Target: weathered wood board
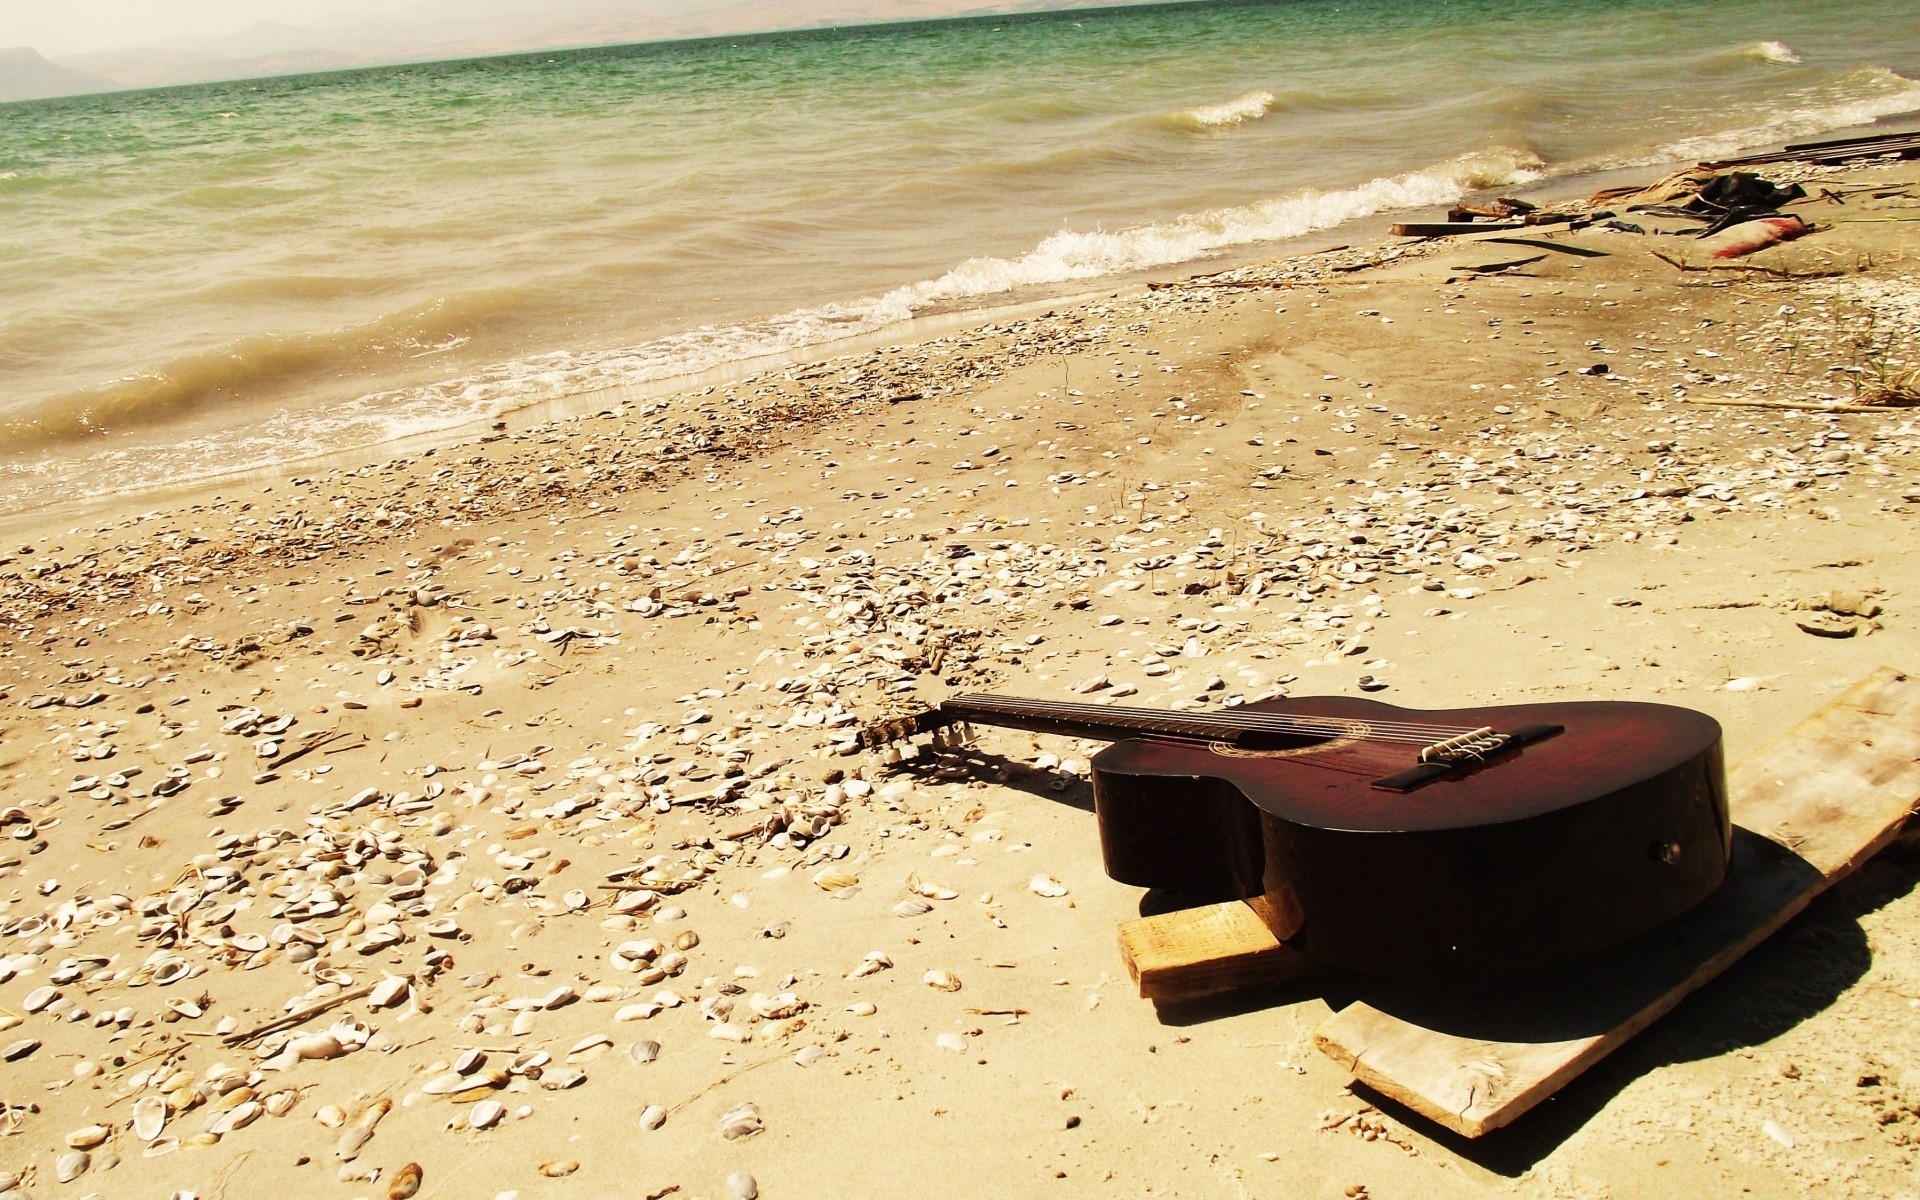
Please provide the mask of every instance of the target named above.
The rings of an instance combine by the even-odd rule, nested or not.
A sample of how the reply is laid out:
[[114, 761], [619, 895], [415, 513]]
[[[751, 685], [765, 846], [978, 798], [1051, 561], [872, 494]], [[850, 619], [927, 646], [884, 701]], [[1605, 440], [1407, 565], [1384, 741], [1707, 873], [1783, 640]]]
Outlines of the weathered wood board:
[[1805, 908], [1817, 896], [1894, 839], [1920, 799], [1920, 679], [1883, 667], [1795, 727], [1784, 739], [1729, 772], [1729, 789], [1736, 829], [1734, 861], [1727, 882], [1715, 895], [1684, 917], [1590, 961], [1544, 973], [1526, 982], [1389, 982], [1320, 1024], [1315, 1044], [1369, 1086], [1465, 1136], [1476, 1137], [1515, 1120], [1678, 1004]]
[[1118, 927], [1122, 956], [1143, 997], [1164, 1002], [1187, 1000], [1261, 984], [1285, 982], [1327, 973], [1328, 968], [1281, 944], [1257, 911], [1258, 898], [1193, 908], [1124, 922]]

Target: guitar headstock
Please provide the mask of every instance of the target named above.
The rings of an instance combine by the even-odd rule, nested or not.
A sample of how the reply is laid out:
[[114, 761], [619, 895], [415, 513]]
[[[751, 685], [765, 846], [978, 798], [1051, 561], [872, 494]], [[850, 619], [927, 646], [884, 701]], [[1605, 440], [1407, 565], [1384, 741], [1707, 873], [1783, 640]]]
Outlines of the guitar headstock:
[[971, 740], [971, 730], [958, 718], [937, 707], [885, 718], [866, 727], [858, 734], [858, 744], [865, 750], [887, 750], [887, 762], [896, 762], [915, 753], [909, 745], [904, 754], [898, 743], [907, 743], [918, 735], [931, 735], [933, 747], [943, 749], [963, 745]]

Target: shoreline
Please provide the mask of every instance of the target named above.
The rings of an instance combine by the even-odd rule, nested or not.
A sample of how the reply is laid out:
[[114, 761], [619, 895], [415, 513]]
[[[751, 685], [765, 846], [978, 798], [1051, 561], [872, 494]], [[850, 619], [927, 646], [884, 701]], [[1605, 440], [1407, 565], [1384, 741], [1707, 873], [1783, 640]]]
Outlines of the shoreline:
[[[412, 1163], [431, 1194], [738, 1196], [740, 1172], [763, 1194], [1596, 1197], [1646, 1192], [1912, 1196], [1911, 1116], [1920, 1076], [1898, 1055], [1920, 995], [1920, 861], [1889, 852], [1532, 1118], [1472, 1145], [1374, 1101], [1309, 1040], [1340, 992], [1272, 993], [1162, 1012], [1133, 993], [1112, 940], [1149, 897], [1104, 877], [1084, 773], [1097, 742], [984, 730], [979, 752], [892, 772], [843, 751], [863, 724], [967, 689], [1201, 710], [1260, 695], [1361, 694], [1415, 709], [1600, 697], [1665, 699], [1715, 716], [1737, 761], [1873, 667], [1920, 665], [1911, 581], [1920, 574], [1920, 407], [1847, 414], [1716, 404], [1802, 400], [1871, 365], [1857, 334], [1920, 310], [1920, 163], [1820, 172], [1848, 201], [1807, 208], [1827, 229], [1746, 261], [1801, 277], [1704, 278], [1655, 260], [1648, 235], [1551, 231], [1534, 239], [1595, 252], [1427, 242], [1352, 274], [1298, 257], [1232, 268], [1233, 278], [1109, 293], [663, 398], [517, 422], [474, 439], [121, 504], [0, 542], [0, 794], [29, 824], [0, 848], [0, 1044], [38, 1111], [7, 1114], [30, 1194], [158, 1194], [189, 1186], [377, 1198]], [[309, 1020], [252, 1038], [292, 1009]]]
[[[585, 412], [604, 402], [643, 403], [749, 380], [770, 371], [819, 366], [891, 345], [907, 344], [1048, 309], [1081, 306], [1102, 297], [1136, 296], [1195, 273], [1224, 274], [1315, 255], [1314, 247], [1345, 234], [1366, 233], [1339, 249], [1373, 250], [1419, 242], [1378, 232], [1378, 226], [1426, 208], [1388, 210], [1276, 241], [1254, 243], [1163, 266], [1139, 269], [1031, 290], [1042, 294], [974, 298], [980, 303], [927, 314], [855, 336], [717, 364], [701, 370], [533, 400], [501, 411], [374, 442], [362, 441], [274, 461], [242, 464], [89, 497], [79, 508], [69, 501], [46, 501], [0, 512], [0, 530], [8, 535], [48, 527], [117, 505], [180, 502], [230, 483], [243, 483], [290, 472], [369, 464], [386, 455], [405, 455], [460, 445], [504, 421], [510, 428]], [[1664, 176], [1694, 163], [1676, 159], [1657, 166], [1595, 168], [1465, 193], [1457, 203], [1482, 202], [1502, 193], [1549, 203], [1573, 201], [1624, 180]], [[1870, 130], [1876, 133], [1920, 127], [1920, 112], [1829, 131]], [[185, 444], [174, 440], [193, 428], [184, 425], [159, 443], [131, 447], [134, 453]], [[1742, 154], [1778, 149], [1777, 143], [1743, 149]], [[78, 465], [87, 459], [53, 459]]]

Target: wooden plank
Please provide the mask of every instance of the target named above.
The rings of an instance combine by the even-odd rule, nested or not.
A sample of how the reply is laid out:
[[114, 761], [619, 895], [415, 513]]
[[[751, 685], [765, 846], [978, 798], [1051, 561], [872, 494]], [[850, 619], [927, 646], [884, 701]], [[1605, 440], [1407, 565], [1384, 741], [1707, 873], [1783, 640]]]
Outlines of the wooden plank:
[[1118, 930], [1122, 956], [1143, 997], [1161, 1002], [1186, 1000], [1260, 984], [1284, 982], [1328, 973], [1328, 968], [1281, 944], [1255, 909], [1258, 899], [1211, 905], [1122, 922]]
[[1455, 236], [1488, 232], [1507, 232], [1524, 230], [1529, 227], [1524, 221], [1495, 221], [1491, 222], [1404, 222], [1391, 224], [1392, 236], [1424, 238]]
[[1731, 771], [1728, 786], [1738, 827], [1728, 883], [1687, 916], [1587, 962], [1543, 973], [1518, 984], [1511, 981], [1391, 982], [1323, 1022], [1314, 1035], [1316, 1044], [1365, 1083], [1464, 1136], [1476, 1137], [1512, 1122], [1657, 1019], [1803, 910], [1819, 894], [1895, 838], [1920, 797], [1920, 680], [1883, 667], [1798, 725], [1784, 739]]

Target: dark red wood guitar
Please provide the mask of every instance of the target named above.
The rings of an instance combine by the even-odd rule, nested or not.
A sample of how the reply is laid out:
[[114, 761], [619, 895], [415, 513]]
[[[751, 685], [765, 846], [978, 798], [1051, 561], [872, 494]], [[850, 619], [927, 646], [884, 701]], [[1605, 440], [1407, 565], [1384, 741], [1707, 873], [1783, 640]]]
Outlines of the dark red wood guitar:
[[1093, 792], [1106, 871], [1124, 884], [1252, 899], [1279, 938], [1312, 958], [1360, 971], [1414, 973], [1526, 969], [1581, 955], [1647, 930], [1690, 908], [1721, 884], [1731, 848], [1720, 730], [1713, 718], [1685, 708], [1643, 703], [1579, 702], [1425, 712], [1343, 697], [1282, 698], [1201, 713], [975, 695], [959, 696], [925, 712], [880, 722], [861, 735], [871, 748], [921, 732], [941, 743], [969, 722], [1113, 742], [1092, 759]]

